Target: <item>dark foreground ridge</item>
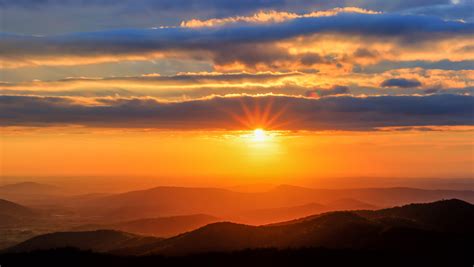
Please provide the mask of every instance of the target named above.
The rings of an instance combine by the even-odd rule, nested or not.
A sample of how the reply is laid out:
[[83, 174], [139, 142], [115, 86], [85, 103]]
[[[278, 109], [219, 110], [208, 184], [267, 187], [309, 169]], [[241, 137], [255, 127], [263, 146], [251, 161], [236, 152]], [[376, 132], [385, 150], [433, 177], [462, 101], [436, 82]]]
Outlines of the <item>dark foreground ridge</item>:
[[375, 211], [332, 212], [277, 224], [261, 226], [253, 226], [230, 223], [214, 223], [190, 232], [166, 239], [153, 238], [134, 235], [116, 231], [105, 230], [88, 232], [70, 232], [41, 235], [10, 248], [0, 255], [0, 265], [5, 266], [31, 266], [39, 263], [51, 266], [177, 266], [185, 265], [218, 266], [299, 266], [320, 264], [324, 266], [360, 266], [361, 262], [365, 266], [473, 266], [474, 260], [472, 245], [474, 241], [474, 205], [454, 199], [422, 204], [412, 204], [400, 207]]
[[206, 253], [175, 257], [167, 257], [158, 255], [140, 256], [124, 256], [96, 253], [89, 251], [83, 251], [73, 248], [65, 248], [25, 253], [0, 254], [0, 261], [3, 266], [18, 266], [81, 267], [85, 266], [92, 267], [112, 266], [116, 267], [181, 266], [195, 266], [218, 267], [227, 266], [231, 267], [244, 266], [250, 267], [283, 266], [332, 266], [399, 267], [414, 266], [449, 267], [471, 267], [474, 260], [469, 244], [464, 244], [464, 250], [452, 249], [433, 250], [420, 248], [418, 251], [388, 250], [343, 250], [320, 248], [308, 248], [280, 250], [276, 249], [256, 249], [232, 252]]

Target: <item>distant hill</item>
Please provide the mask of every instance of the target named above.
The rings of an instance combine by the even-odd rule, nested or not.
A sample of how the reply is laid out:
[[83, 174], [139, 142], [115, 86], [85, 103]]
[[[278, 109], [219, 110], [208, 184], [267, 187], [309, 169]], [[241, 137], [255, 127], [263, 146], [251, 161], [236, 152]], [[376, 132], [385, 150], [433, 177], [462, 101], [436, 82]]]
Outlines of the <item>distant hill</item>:
[[87, 204], [82, 206], [83, 212], [96, 215], [101, 215], [118, 220], [128, 220], [155, 217], [165, 217], [189, 214], [221, 214], [233, 209], [238, 206], [241, 199], [241, 193], [233, 192], [225, 189], [209, 188], [192, 188], [170, 187], [158, 187], [151, 189], [127, 192], [90, 200]]
[[309, 203], [309, 204], [294, 206], [274, 208], [252, 210], [244, 212], [235, 217], [235, 221], [239, 221], [251, 224], [265, 224], [277, 222], [284, 220], [291, 220], [291, 219], [303, 217], [327, 211], [328, 207], [324, 205], [316, 203]]
[[231, 217], [231, 220], [245, 223], [258, 225], [274, 223], [283, 221], [287, 221], [316, 214], [332, 211], [355, 210], [373, 210], [377, 208], [376, 206], [353, 199], [343, 198], [345, 199], [339, 199], [324, 204], [314, 203], [310, 203], [303, 205], [285, 207], [262, 209], [252, 210], [244, 212], [235, 217]]
[[331, 211], [354, 210], [373, 210], [377, 208], [376, 206], [353, 199], [343, 198], [323, 204], [317, 203], [310, 203], [303, 205], [273, 208], [252, 210], [244, 212], [235, 217], [231, 217], [231, 221], [237, 221], [249, 224], [268, 224], [278, 222], [291, 220], [312, 215]]
[[26, 221], [30, 220], [38, 215], [36, 212], [31, 209], [13, 202], [4, 199], [0, 199], [0, 226], [5, 226], [17, 224]]
[[[23, 182], [17, 183], [4, 185], [0, 186], [0, 198], [8, 199], [12, 201], [23, 203], [28, 205], [35, 206], [42, 203], [44, 200], [53, 199], [63, 194], [61, 188], [55, 186], [44, 184], [32, 182]], [[57, 200], [53, 200], [53, 201], [57, 203]]]
[[229, 187], [226, 189], [237, 192], [254, 193], [265, 192], [269, 191], [275, 188], [275, 186], [274, 184], [264, 183], [256, 183], [254, 184], [248, 184], [240, 185]]
[[377, 206], [357, 200], [358, 199], [346, 198], [340, 198], [342, 199], [337, 199], [324, 204], [328, 210], [372, 210], [377, 208]]
[[[291, 206], [296, 210], [312, 203], [322, 204], [327, 207], [321, 211], [337, 210], [372, 209], [376, 207], [387, 207], [419, 202], [430, 202], [445, 199], [457, 198], [474, 203], [474, 191], [432, 190], [427, 190], [407, 188], [378, 188], [337, 190], [333, 189], [314, 189], [283, 185], [266, 192], [257, 192], [251, 193], [239, 192], [223, 189], [209, 188], [158, 187], [150, 189], [135, 191], [91, 199], [82, 203], [79, 208], [82, 214], [112, 218], [116, 220], [130, 220], [148, 217], [164, 217], [189, 214], [211, 214], [224, 218], [234, 218], [245, 213], [261, 210], [273, 210], [276, 215], [279, 209], [283, 210]], [[271, 215], [267, 223], [275, 220], [284, 220], [289, 218]], [[303, 217], [308, 214], [298, 214]]]
[[463, 201], [455, 199], [450, 200], [438, 201], [433, 203], [415, 204], [411, 204], [399, 207], [374, 211], [357, 211], [356, 213], [367, 218], [373, 219], [396, 218], [409, 220], [413, 220], [423, 226], [423, 228], [432, 230], [456, 232], [469, 233], [474, 233], [474, 218], [473, 205]]
[[[287, 248], [322, 247], [340, 249], [364, 249], [374, 247], [410, 247], [429, 246], [436, 240], [443, 240], [448, 237], [453, 237], [453, 240], [467, 238], [473, 242], [474, 238], [473, 231], [470, 226], [474, 225], [474, 205], [458, 200], [447, 200], [433, 203], [407, 206], [365, 213], [351, 212], [332, 212], [277, 225], [259, 226], [259, 227], [229, 223], [220, 223], [212, 224], [186, 234], [165, 240], [154, 248], [141, 253], [178, 254], [184, 254], [214, 251], [232, 251], [250, 248]], [[442, 216], [443, 220], [436, 220]], [[460, 229], [457, 225], [461, 225]]]
[[57, 187], [50, 185], [33, 182], [23, 182], [19, 183], [16, 183], [0, 186], [0, 194], [47, 194], [56, 193], [61, 189]]
[[199, 253], [231, 251], [237, 251], [245, 249], [272, 248], [285, 249], [290, 248], [297, 249], [309, 247], [322, 247], [332, 249], [406, 249], [414, 251], [421, 247], [428, 248], [435, 246], [449, 246], [454, 243], [459, 244], [469, 244], [474, 240], [474, 234], [471, 228], [474, 223], [474, 205], [458, 200], [445, 200], [432, 203], [407, 205], [402, 207], [372, 211], [353, 211], [331, 212], [273, 225], [253, 226], [224, 222], [210, 224], [196, 230], [166, 239], [148, 239], [134, 235], [113, 231], [80, 232], [76, 233], [56, 233], [37, 237], [13, 247], [11, 251], [20, 251], [67, 246], [124, 254], [143, 255], [148, 254], [181, 255]]
[[107, 229], [118, 230], [137, 234], [158, 236], [159, 237], [169, 237], [193, 230], [211, 223], [220, 221], [221, 220], [213, 216], [201, 214], [197, 214], [195, 215], [176, 216], [168, 217], [151, 218], [128, 221], [114, 224], [96, 225], [87, 225], [76, 227], [75, 230], [90, 230]]
[[229, 223], [218, 223], [209, 225], [192, 232], [166, 240], [151, 250], [140, 252], [145, 254], [152, 253], [177, 255], [186, 254], [220, 251], [236, 251], [251, 248], [284, 248], [291, 247], [296, 248], [316, 246], [320, 246], [332, 248], [339, 247], [358, 247], [359, 238], [363, 236], [372, 235], [377, 233], [378, 228], [376, 224], [359, 216], [346, 212], [339, 212], [319, 217], [305, 223], [280, 226], [252, 226]]
[[27, 240], [7, 250], [10, 252], [21, 252], [59, 248], [68, 247], [73, 247], [84, 250], [89, 250], [99, 252], [104, 252], [129, 247], [133, 247], [142, 245], [160, 240], [159, 238], [151, 237], [146, 237], [118, 231], [108, 230], [96, 230], [98, 231], [76, 232], [59, 232], [41, 235]]
[[284, 195], [288, 198], [315, 199], [320, 203], [327, 203], [332, 201], [336, 201], [340, 199], [352, 199], [364, 202], [379, 207], [389, 207], [398, 205], [402, 205], [410, 203], [418, 203], [431, 202], [446, 199], [460, 199], [474, 204], [474, 191], [466, 190], [433, 190], [401, 187], [385, 188], [369, 188], [347, 189], [313, 189], [288, 185], [281, 185], [267, 193], [274, 195]]

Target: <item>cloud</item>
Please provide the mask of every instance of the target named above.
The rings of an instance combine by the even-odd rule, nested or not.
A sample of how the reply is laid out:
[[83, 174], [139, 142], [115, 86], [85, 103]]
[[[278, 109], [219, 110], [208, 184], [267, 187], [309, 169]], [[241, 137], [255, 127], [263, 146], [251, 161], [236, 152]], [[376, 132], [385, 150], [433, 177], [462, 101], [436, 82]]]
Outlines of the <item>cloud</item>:
[[46, 9], [59, 8], [63, 8], [63, 11], [67, 12], [68, 8], [77, 10], [81, 16], [84, 12], [90, 9], [104, 7], [108, 8], [110, 13], [103, 14], [108, 18], [108, 15], [116, 14], [111, 11], [119, 10], [129, 16], [133, 14], [140, 13], [146, 15], [148, 9], [154, 12], [170, 13], [178, 18], [190, 14], [205, 16], [212, 14], [217, 17], [230, 16], [238, 14], [243, 14], [254, 13], [260, 10], [287, 10], [291, 12], [313, 11], [316, 9], [331, 9], [343, 7], [354, 7], [364, 9], [371, 9], [386, 12], [396, 12], [403, 11], [407, 13], [421, 12], [424, 10], [436, 10], [438, 14], [443, 10], [448, 11], [471, 4], [471, 0], [460, 0], [455, 2], [451, 0], [400, 0], [395, 2], [367, 0], [350, 1], [344, 0], [336, 0], [332, 1], [320, 0], [294, 0], [290, 1], [278, 0], [241, 0], [237, 2], [226, 0], [126, 0], [119, 1], [111, 0], [89, 0], [85, 1], [69, 0], [0, 0], [0, 6], [4, 8], [20, 8], [33, 11], [46, 13]]
[[363, 48], [358, 48], [354, 53], [353, 55], [356, 57], [361, 58], [373, 58], [377, 57], [377, 51], [370, 51], [369, 49]]
[[96, 32], [76, 33], [41, 37], [22, 35], [2, 34], [0, 40], [0, 57], [5, 67], [12, 67], [36, 65], [60, 65], [85, 64], [126, 60], [149, 60], [155, 58], [177, 58], [181, 57], [214, 61], [218, 63], [225, 60], [224, 54], [229, 57], [238, 52], [234, 58], [244, 62], [257, 53], [252, 53], [252, 46], [261, 52], [268, 50], [262, 57], [271, 58], [291, 58], [295, 57], [279, 46], [272, 47], [265, 45], [302, 36], [310, 36], [316, 34], [339, 34], [347, 37], [356, 36], [372, 39], [398, 39], [401, 45], [407, 45], [413, 48], [422, 44], [455, 38], [468, 37], [474, 33], [474, 24], [442, 20], [434, 17], [422, 16], [405, 16], [389, 14], [366, 14], [344, 13], [335, 16], [298, 18], [280, 23], [247, 25], [212, 28], [172, 28], [115, 30]]
[[438, 4], [422, 6], [407, 9], [402, 12], [404, 13], [422, 15], [436, 16], [448, 20], [453, 20], [474, 21], [474, 12], [472, 12], [474, 9], [474, 2], [470, 0], [463, 0], [457, 1], [453, 0], [451, 3], [443, 4]]
[[[185, 72], [174, 75], [166, 75], [150, 74], [134, 76], [92, 77], [81, 77], [42, 81], [38, 80], [19, 82], [0, 82], [0, 94], [11, 95], [62, 96], [80, 96], [89, 97], [112, 96], [149, 96], [158, 98], [162, 100], [185, 100], [196, 99], [214, 95], [244, 94], [255, 95], [272, 93], [296, 96], [303, 96], [318, 97], [337, 94], [366, 95], [377, 95], [384, 94], [397, 95], [420, 94], [426, 89], [434, 88], [441, 89], [439, 93], [464, 94], [472, 94], [474, 71], [470, 70], [453, 71], [443, 70], [426, 70], [419, 68], [413, 69], [398, 69], [378, 74], [354, 73], [306, 72], [231, 72], [227, 73], [213, 72]], [[411, 81], [417, 80], [423, 85], [419, 87], [379, 87], [383, 82], [395, 78]]]
[[83, 7], [99, 7], [104, 6], [110, 8], [118, 6], [122, 8], [131, 7], [135, 4], [135, 8], [129, 11], [128, 14], [138, 11], [146, 12], [146, 8], [156, 11], [165, 10], [179, 16], [179, 14], [189, 14], [191, 10], [198, 13], [201, 9], [209, 11], [213, 11], [216, 15], [239, 13], [253, 12], [264, 9], [290, 10], [294, 12], [301, 10], [327, 9], [351, 6], [368, 9], [373, 9], [383, 11], [396, 11], [427, 7], [439, 7], [448, 6], [455, 7], [461, 4], [468, 4], [470, 0], [460, 0], [458, 4], [453, 4], [451, 0], [401, 0], [394, 2], [367, 0], [350, 1], [342, 0], [327, 1], [325, 0], [294, 0], [290, 1], [278, 0], [243, 0], [236, 2], [225, 0], [162, 0], [158, 1], [152, 0], [124, 0], [120, 1], [110, 0], [89, 0], [85, 1], [69, 0], [18, 0], [14, 1], [6, 0], [0, 0], [0, 6], [5, 8], [16, 7], [35, 10], [39, 8], [66, 7], [74, 8]]
[[412, 80], [401, 78], [391, 78], [393, 79], [388, 79], [383, 81], [381, 85], [383, 87], [393, 87], [406, 88], [419, 87], [422, 85], [420, 81], [416, 80]]
[[424, 90], [424, 93], [428, 94], [432, 94], [437, 93], [441, 90], [436, 88], [435, 88], [432, 88]]
[[266, 11], [260, 11], [250, 16], [239, 16], [223, 18], [216, 18], [205, 20], [194, 19], [186, 21], [182, 21], [180, 25], [182, 27], [194, 28], [205, 27], [213, 27], [239, 23], [278, 23], [299, 18], [325, 17], [337, 15], [341, 13], [377, 14], [380, 14], [381, 12], [354, 7], [344, 7], [342, 8], [335, 8], [328, 10], [320, 11], [316, 11], [306, 14], [299, 14], [291, 12], [285, 12], [272, 10]]
[[[221, 95], [245, 92], [255, 94], [274, 92], [275, 93], [299, 93], [304, 92], [306, 88], [300, 90], [288, 88], [290, 84], [295, 83], [297, 78], [306, 74], [298, 72], [258, 72], [254, 73], [242, 72], [231, 73], [208, 72], [185, 72], [174, 75], [147, 74], [138, 76], [108, 77], [83, 77], [67, 78], [58, 80], [44, 81], [35, 80], [31, 81], [14, 83], [0, 82], [0, 94], [15, 95], [60, 96], [82, 96], [86, 97], [103, 96], [151, 96], [169, 99], [199, 98], [215, 94]], [[282, 88], [284, 86], [289, 89]]]
[[223, 0], [125, 0], [118, 1], [107, 0], [0, 0], [0, 6], [2, 10], [2, 17], [6, 23], [1, 26], [4, 31], [28, 34], [57, 34], [71, 32], [100, 31], [110, 29], [145, 27], [168, 25], [178, 26], [181, 21], [193, 18], [204, 21], [215, 18], [219, 19], [240, 16], [249, 16], [260, 11], [276, 10], [277, 12], [300, 13], [310, 13], [314, 11], [348, 7], [348, 6], [384, 12], [394, 12], [408, 14], [436, 15], [444, 19], [463, 19], [467, 21], [472, 17], [472, 9], [474, 4], [469, 0], [462, 0], [455, 4], [449, 0], [408, 0], [388, 1], [366, 0], [335, 0], [331, 1], [323, 0], [242, 0], [237, 1]]
[[131, 128], [136, 127], [166, 129], [247, 129], [259, 126], [271, 129], [302, 130], [373, 130], [380, 127], [473, 125], [474, 97], [461, 95], [395, 96], [384, 96], [359, 98], [346, 96], [342, 97], [308, 98], [270, 95], [255, 97], [242, 95], [231, 97], [216, 97], [190, 101], [176, 102], [160, 102], [151, 98], [96, 98], [93, 102], [89, 99], [85, 102], [79, 98], [16, 96], [0, 96], [0, 125], [5, 126], [45, 126], [63, 124], [75, 124], [96, 127], [118, 127]]
[[336, 85], [329, 89], [316, 89], [307, 91], [305, 95], [308, 97], [321, 97], [333, 95], [338, 95], [351, 93], [349, 87], [345, 86], [340, 86]]
[[360, 72], [367, 73], [379, 73], [384, 72], [388, 70], [394, 69], [417, 68], [429, 69], [450, 70], [474, 70], [474, 60], [469, 60], [453, 61], [445, 59], [445, 60], [434, 61], [426, 60], [404, 61], [381, 61], [375, 64], [371, 65], [364, 66], [363, 68], [360, 67], [354, 71]]

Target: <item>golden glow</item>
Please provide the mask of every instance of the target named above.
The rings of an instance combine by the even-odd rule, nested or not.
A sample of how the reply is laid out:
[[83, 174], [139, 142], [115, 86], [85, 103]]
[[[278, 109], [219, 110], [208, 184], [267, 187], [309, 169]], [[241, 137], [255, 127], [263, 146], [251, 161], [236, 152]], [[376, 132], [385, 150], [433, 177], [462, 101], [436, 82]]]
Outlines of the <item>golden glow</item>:
[[192, 185], [232, 185], [249, 182], [263, 182], [296, 184], [315, 183], [319, 178], [344, 177], [465, 177], [472, 174], [474, 161], [472, 154], [473, 145], [472, 138], [473, 130], [433, 131], [416, 130], [408, 131], [349, 132], [282, 132], [261, 128], [265, 134], [264, 142], [254, 142], [255, 130], [238, 132], [219, 131], [213, 132], [170, 132], [146, 130], [93, 129], [71, 128], [39, 128], [26, 131], [4, 129], [0, 136], [0, 172], [5, 176], [126, 176], [135, 175], [155, 177], [155, 184]]
[[258, 142], [262, 142], [266, 140], [267, 136], [266, 131], [260, 128], [258, 128], [254, 130], [253, 135], [253, 139]]

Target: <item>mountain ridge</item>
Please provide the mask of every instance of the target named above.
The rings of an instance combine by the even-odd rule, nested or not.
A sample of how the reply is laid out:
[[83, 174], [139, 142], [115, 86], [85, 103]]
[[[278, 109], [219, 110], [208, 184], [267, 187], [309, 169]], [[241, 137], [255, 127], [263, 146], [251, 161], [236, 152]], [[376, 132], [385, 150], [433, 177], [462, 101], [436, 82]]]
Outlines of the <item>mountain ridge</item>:
[[[126, 255], [146, 255], [150, 254], [171, 255], [185, 255], [197, 253], [236, 251], [248, 249], [275, 248], [279, 249], [313, 247], [323, 247], [333, 249], [364, 249], [389, 247], [414, 249], [418, 246], [431, 246], [434, 239], [449, 242], [456, 240], [473, 241], [474, 233], [471, 229], [474, 222], [474, 205], [460, 200], [451, 199], [422, 204], [412, 204], [394, 208], [371, 211], [341, 211], [331, 212], [278, 224], [254, 226], [229, 222], [221, 222], [209, 224], [195, 230], [165, 239], [132, 239], [137, 236], [121, 232], [120, 237], [126, 235], [125, 241], [114, 247], [107, 247], [107, 252]], [[45, 243], [45, 241], [58, 234], [54, 233], [33, 238], [13, 247], [9, 251], [22, 251], [22, 248], [32, 248]], [[449, 222], [433, 220], [431, 215], [437, 212]], [[104, 247], [95, 245], [88, 247], [104, 251]], [[88, 248], [80, 242], [78, 247], [82, 249]], [[88, 240], [94, 240], [93, 233]], [[133, 237], [127, 243], [128, 235]], [[72, 245], [69, 240], [65, 245]], [[80, 235], [73, 233], [76, 237]], [[404, 243], [410, 241], [409, 245]], [[78, 232], [83, 234], [88, 232]], [[463, 226], [459, 227], [460, 222]]]
[[[474, 191], [436, 190], [429, 190], [409, 188], [381, 188], [343, 189], [313, 189], [286, 185], [282, 185], [265, 192], [235, 192], [227, 189], [213, 188], [160, 187], [134, 191], [90, 199], [81, 204], [82, 213], [100, 216], [114, 217], [124, 221], [146, 217], [160, 217], [202, 213], [227, 218], [250, 211], [306, 205], [310, 203], [336, 203], [342, 199], [353, 199], [352, 204], [359, 202], [356, 209], [377, 207], [381, 208], [416, 202], [429, 202], [441, 199], [457, 198], [474, 204]], [[355, 209], [348, 205], [336, 205], [329, 210], [345, 209]]]
[[220, 220], [219, 218], [205, 214], [193, 214], [189, 215], [175, 216], [168, 217], [146, 218], [109, 224], [85, 225], [77, 226], [70, 230], [75, 231], [87, 231], [104, 229], [108, 229], [127, 232], [142, 235], [150, 235], [160, 237], [169, 237], [177, 235], [181, 233], [196, 229], [203, 226]]

